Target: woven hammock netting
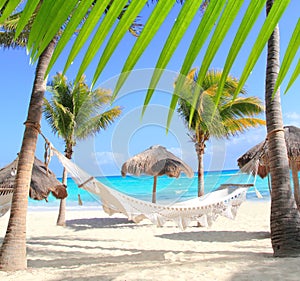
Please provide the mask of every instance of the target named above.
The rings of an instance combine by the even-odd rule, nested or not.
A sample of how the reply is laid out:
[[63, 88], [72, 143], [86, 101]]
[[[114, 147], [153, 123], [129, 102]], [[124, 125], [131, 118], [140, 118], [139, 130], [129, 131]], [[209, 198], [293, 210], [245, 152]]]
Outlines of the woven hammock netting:
[[[216, 190], [208, 193], [203, 196], [181, 202], [166, 204], [159, 204], [141, 200], [127, 195], [105, 185], [89, 174], [63, 155], [51, 145], [51, 150], [61, 163], [78, 186], [98, 197], [102, 204], [103, 210], [110, 215], [117, 213], [121, 213], [128, 217], [128, 219], [138, 223], [144, 219], [148, 219], [154, 224], [158, 226], [163, 226], [166, 221], [174, 221], [183, 231], [193, 220], [199, 223], [203, 226], [209, 226], [216, 220], [218, 216], [223, 216], [232, 219], [236, 216], [238, 208], [246, 199], [247, 190], [254, 185], [256, 177], [255, 172], [259, 160], [250, 163], [255, 163], [253, 167], [253, 174], [246, 173], [241, 170], [224, 183], [219, 186]], [[244, 167], [248, 171], [252, 168]]]
[[[56, 149], [48, 141], [47, 161], [50, 161], [50, 154], [54, 154], [58, 159], [77, 185], [95, 196], [100, 200], [104, 211], [110, 215], [117, 213], [121, 213], [128, 217], [128, 219], [138, 223], [144, 219], [148, 219], [154, 224], [158, 226], [163, 226], [166, 221], [174, 221], [183, 231], [193, 220], [199, 223], [203, 226], [210, 226], [216, 220], [218, 216], [223, 216], [233, 220], [237, 213], [238, 208], [246, 199], [246, 193], [250, 187], [255, 187], [256, 172], [259, 162], [259, 155], [256, 161], [252, 161], [247, 164], [237, 173], [233, 175], [224, 183], [219, 186], [213, 191], [208, 193], [203, 196], [184, 201], [165, 204], [159, 204], [141, 200], [127, 195], [105, 185], [79, 167]], [[11, 190], [0, 190], [0, 216], [3, 216], [10, 208], [13, 192]], [[255, 189], [258, 197], [260, 197], [259, 192]]]

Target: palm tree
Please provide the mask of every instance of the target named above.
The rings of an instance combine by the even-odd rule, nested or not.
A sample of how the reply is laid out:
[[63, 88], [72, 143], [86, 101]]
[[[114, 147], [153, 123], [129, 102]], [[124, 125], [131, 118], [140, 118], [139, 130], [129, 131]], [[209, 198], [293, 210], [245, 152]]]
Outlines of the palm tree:
[[[28, 192], [30, 184], [32, 167], [33, 167], [35, 151], [38, 135], [40, 131], [40, 123], [42, 116], [44, 98], [44, 94], [46, 90], [47, 70], [54, 52], [58, 39], [57, 32], [47, 44], [39, 55], [36, 69], [34, 82], [28, 111], [28, 115], [25, 123], [25, 129], [18, 162], [15, 190], [13, 195], [10, 216], [6, 233], [0, 251], [0, 270], [10, 271], [15, 270], [22, 270], [27, 268], [26, 249], [26, 219], [28, 200]], [[8, 18], [9, 14], [6, 14], [6, 23], [0, 25], [0, 30], [9, 33], [8, 37], [4, 35], [1, 37], [7, 41], [1, 46], [8, 47], [28, 46], [28, 37], [33, 27], [33, 23], [38, 15], [40, 7], [38, 4], [37, 7], [28, 19], [27, 25], [23, 27], [21, 34], [21, 39], [15, 40], [16, 31], [21, 13], [13, 14]], [[4, 15], [11, 2], [7, 1], [4, 6], [0, 7], [0, 16]], [[139, 29], [139, 24], [128, 27], [131, 33], [135, 33], [135, 27]], [[89, 13], [91, 7], [88, 6], [80, 21]], [[61, 28], [68, 19], [67, 17], [61, 25], [58, 31], [61, 35]], [[121, 12], [124, 12], [124, 7], [122, 7]]]
[[[45, 117], [51, 127], [53, 132], [63, 139], [65, 143], [65, 156], [70, 159], [72, 158], [73, 148], [78, 140], [83, 140], [92, 135], [94, 135], [100, 131], [105, 129], [122, 113], [119, 105], [104, 111], [102, 110], [109, 105], [111, 101], [111, 92], [99, 88], [91, 91], [85, 81], [85, 76], [82, 76], [77, 83], [68, 83], [67, 78], [58, 72], [49, 84], [48, 91], [52, 93], [52, 97], [50, 101], [45, 98], [44, 113]], [[65, 218], [66, 198], [61, 200], [57, 225], [65, 226]], [[67, 173], [64, 167], [63, 176], [63, 183], [67, 185]]]
[[[211, 137], [222, 138], [228, 138], [243, 132], [250, 127], [254, 127], [265, 124], [264, 120], [253, 117], [261, 113], [264, 109], [260, 100], [255, 97], [238, 97], [233, 100], [233, 96], [237, 88], [239, 80], [229, 75], [226, 80], [220, 101], [217, 103], [217, 97], [216, 95], [222, 75], [222, 71], [212, 70], [208, 71], [200, 88], [195, 82], [197, 78], [196, 68], [190, 71], [186, 80], [184, 88], [179, 99], [179, 104], [178, 111], [185, 122], [194, 133], [191, 137], [194, 143], [198, 159], [198, 196], [204, 195], [204, 172], [203, 157], [206, 145], [205, 144]], [[191, 118], [193, 106], [193, 98], [196, 92], [201, 92], [195, 106], [195, 112]], [[240, 91], [241, 96], [246, 94], [245, 88]]]
[[[65, 0], [56, 0], [55, 5], [50, 1], [41, 1], [41, 7], [34, 21], [35, 28], [30, 31], [31, 37], [28, 48], [31, 52], [31, 57], [34, 61], [38, 60], [38, 65], [45, 64], [45, 58], [40, 58], [50, 52], [49, 47], [52, 41], [67, 21], [71, 13], [73, 13], [71, 20], [64, 31], [52, 65], [77, 29], [86, 13], [88, 1], [72, 1], [65, 6]], [[208, 58], [202, 65], [202, 73], [206, 73], [214, 56], [225, 38], [228, 30], [233, 24], [236, 16], [240, 10], [242, 1], [204, 0], [205, 4], [209, 3], [192, 41], [188, 52], [180, 72], [184, 76], [186, 76], [197, 55], [209, 36], [211, 30], [216, 27], [210, 44], [204, 57]], [[114, 1], [115, 5], [111, 5], [109, 11], [105, 16], [107, 19], [103, 25], [99, 25], [99, 29], [103, 28], [100, 33], [105, 37], [110, 36], [110, 43], [106, 46], [103, 57], [95, 74], [94, 81], [98, 78], [102, 70], [106, 66], [110, 56], [122, 39], [132, 21], [143, 7], [143, 1], [128, 1], [130, 11], [110, 33], [112, 25], [107, 25], [120, 14], [120, 1]], [[174, 1], [159, 1], [157, 6], [150, 15], [136, 46], [129, 57], [124, 71], [131, 71], [157, 32], [172, 9]], [[261, 32], [258, 37], [250, 55], [240, 87], [242, 87], [263, 50], [266, 43], [285, 10], [290, 4], [290, 0], [282, 0], [274, 2], [274, 8], [261, 28]], [[163, 56], [157, 68], [164, 69], [172, 56], [191, 22], [187, 20], [194, 17], [199, 8], [194, 0], [184, 1], [185, 5], [193, 5], [181, 10], [183, 14], [173, 23], [172, 34], [166, 43], [162, 52]], [[237, 57], [242, 45], [246, 40], [249, 32], [255, 23], [264, 5], [264, 0], [249, 1], [249, 5], [243, 19], [225, 65], [223, 73], [229, 71]], [[3, 253], [3, 249], [7, 248], [4, 252], [9, 253], [8, 247], [2, 247], [0, 257], [0, 269], [25, 269], [24, 255], [19, 262], [11, 258], [19, 256], [14, 251], [20, 243], [16, 244], [12, 241], [9, 255]], [[20, 178], [17, 182], [20, 188], [28, 188], [35, 146], [30, 147], [22, 145], [24, 151], [31, 155], [28, 160], [24, 158], [24, 162], [28, 163], [27, 169], [21, 165], [19, 170]], [[41, 106], [40, 100], [33, 99], [28, 114], [28, 120], [23, 139], [30, 132], [34, 132], [39, 122], [38, 118], [32, 118], [33, 113], [40, 110], [36, 105]], [[22, 1], [2, 1], [0, 7], [3, 11], [0, 16], [0, 24], [6, 19]], [[17, 36], [23, 30], [24, 26], [31, 18], [37, 2], [27, 1], [25, 7], [28, 12], [24, 16], [17, 29]], [[295, 44], [290, 40], [289, 46], [292, 46], [293, 52], [287, 52], [285, 57], [293, 56], [288, 61], [287, 67], [283, 70], [279, 86], [296, 56], [299, 45]], [[91, 44], [92, 56], [96, 55], [98, 49], [102, 46], [103, 40], [93, 40]], [[84, 35], [79, 43], [83, 45], [88, 39], [93, 30], [92, 27], [88, 30], [79, 30]], [[98, 13], [91, 13], [88, 18], [97, 25], [99, 17]], [[75, 57], [81, 49], [77, 44], [71, 56]], [[297, 77], [297, 68], [290, 80], [291, 84]], [[88, 65], [85, 59], [82, 64], [81, 72]], [[21, 248], [25, 250], [25, 239], [22, 234], [22, 244]], [[26, 232], [26, 227], [11, 236]], [[97, 1], [101, 6], [101, 2], [109, 4], [111, 0]], [[72, 62], [72, 58], [65, 63], [67, 68]], [[53, 20], [48, 21], [44, 18], [46, 14]], [[175, 107], [177, 102], [172, 102], [171, 111]], [[14, 228], [18, 228], [18, 222], [14, 221]], [[45, 75], [39, 80], [43, 85]], [[299, 29], [299, 25], [295, 25], [295, 32]], [[156, 86], [152, 83], [151, 91]], [[159, 71], [159, 75], [158, 80], [163, 71]], [[20, 157], [27, 156], [24, 152]], [[26, 128], [32, 125], [31, 130]], [[33, 93], [37, 92], [34, 87]], [[94, 36], [99, 35], [95, 32]], [[21, 196], [22, 200], [26, 197]]]
[[[35, 151], [37, 139], [40, 129], [40, 122], [42, 115], [42, 109], [44, 93], [46, 89], [45, 75], [56, 44], [56, 38], [53, 38], [40, 56], [37, 64], [28, 112], [27, 118], [25, 123], [25, 128], [22, 145], [19, 155], [19, 160], [17, 169], [16, 182], [11, 208], [9, 221], [6, 233], [0, 251], [0, 269], [5, 270], [15, 270], [27, 268], [26, 251], [26, 219], [28, 199], [28, 191], [30, 184], [32, 167], [34, 162]], [[14, 37], [17, 24], [20, 18], [21, 13], [15, 13], [1, 26], [0, 39], [0, 45], [5, 48], [27, 47], [29, 33], [32, 25], [32, 18], [24, 28], [20, 36], [16, 40]]]
[[35, 78], [31, 95], [30, 103], [27, 118], [25, 124], [25, 129], [21, 149], [19, 155], [19, 159], [18, 163], [15, 188], [12, 201], [10, 216], [7, 229], [0, 252], [0, 269], [8, 271], [13, 270], [21, 270], [27, 268], [26, 251], [26, 219], [28, 200], [28, 193], [30, 184], [32, 167], [34, 162], [35, 150], [38, 136], [40, 129], [40, 122], [42, 115], [42, 109], [44, 93], [46, 89], [45, 74], [55, 47], [55, 42], [53, 39], [48, 46], [43, 52], [40, 57], [36, 69]]
[[[289, 164], [288, 160], [287, 151], [284, 135], [280, 96], [279, 89], [273, 97], [273, 93], [279, 70], [280, 61], [279, 58], [279, 29], [278, 25], [275, 29], [268, 42], [268, 51], [265, 87], [266, 119], [268, 138], [268, 142], [270, 149], [270, 170], [272, 187], [271, 198], [271, 238], [274, 256], [283, 257], [300, 256], [300, 216], [292, 192], [290, 184]], [[268, 0], [266, 8], [268, 14], [273, 4], [274, 0]]]

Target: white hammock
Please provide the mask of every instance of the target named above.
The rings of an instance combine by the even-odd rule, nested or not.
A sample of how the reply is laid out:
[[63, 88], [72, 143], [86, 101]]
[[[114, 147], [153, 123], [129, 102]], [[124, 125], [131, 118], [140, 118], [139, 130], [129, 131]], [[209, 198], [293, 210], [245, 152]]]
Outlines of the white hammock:
[[12, 200], [13, 193], [13, 189], [11, 188], [0, 188], [0, 217], [1, 217], [6, 214], [9, 209], [10, 209]]
[[200, 197], [182, 202], [168, 205], [161, 205], [140, 200], [126, 195], [104, 185], [84, 171], [53, 147], [51, 147], [52, 150], [69, 173], [78, 186], [98, 196], [102, 203], [104, 211], [110, 215], [117, 213], [122, 213], [131, 220], [137, 223], [146, 218], [158, 226], [162, 226], [167, 221], [174, 221], [181, 229], [185, 229], [191, 221], [197, 221], [203, 226], [209, 226], [216, 220], [219, 215], [232, 219], [234, 219], [236, 215], [238, 207], [246, 200], [246, 195], [248, 188], [254, 184], [229, 184], [223, 185], [217, 190]]
[[2, 176], [4, 172], [4, 169], [6, 169], [8, 172], [12, 177], [13, 178], [7, 177], [9, 178], [3, 177], [5, 178], [0, 177], [0, 218], [4, 215], [10, 210], [11, 206], [14, 189], [14, 179], [13, 177], [16, 173], [16, 169], [17, 161], [13, 161], [13, 162], [4, 167], [4, 168], [0, 169], [1, 173]]

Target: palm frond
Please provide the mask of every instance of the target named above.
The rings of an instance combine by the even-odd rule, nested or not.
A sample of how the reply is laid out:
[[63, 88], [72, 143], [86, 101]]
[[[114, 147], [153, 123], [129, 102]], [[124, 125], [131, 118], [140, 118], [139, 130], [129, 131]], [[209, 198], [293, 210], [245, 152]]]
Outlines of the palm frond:
[[260, 114], [264, 112], [264, 107], [262, 101], [255, 97], [249, 97], [247, 98], [237, 98], [233, 101], [231, 100], [227, 103], [222, 106], [219, 107], [219, 111], [226, 112], [224, 111], [230, 112], [233, 116], [240, 117], [245, 115], [250, 116], [256, 115]]
[[246, 118], [233, 119], [229, 119], [224, 122], [224, 127], [226, 130], [226, 137], [233, 136], [238, 135], [236, 134], [242, 133], [251, 128], [256, 127], [263, 125], [265, 125], [265, 121], [261, 119], [257, 118], [248, 118], [244, 117]]
[[[273, 94], [274, 96], [277, 91], [279, 87], [279, 86], [283, 81], [299, 49], [300, 45], [300, 18], [299, 18], [294, 30], [284, 57], [282, 62], [281, 65], [277, 80], [274, 89]], [[296, 66], [295, 70], [285, 91], [286, 92], [287, 90], [300, 74], [300, 71], [297, 72], [297, 67], [300, 67]], [[298, 62], [299, 66], [299, 63], [300, 59]]]
[[68, 82], [67, 77], [58, 72], [48, 84], [48, 91], [53, 94], [51, 100], [45, 101], [44, 110], [45, 117], [52, 128], [53, 132], [57, 134], [64, 139], [66, 143], [75, 145], [77, 139], [83, 139], [90, 135], [94, 135], [102, 129], [104, 129], [113, 122], [116, 117], [120, 115], [121, 111], [121, 108], [117, 107], [107, 109], [111, 103], [111, 92], [103, 89], [98, 89], [91, 91], [89, 86], [86, 83], [85, 75], [82, 75], [78, 81]]
[[[226, 73], [230, 70], [242, 46], [248, 37], [250, 31], [262, 9], [261, 1], [254, 6], [255, 0], [249, 2], [245, 13], [241, 14], [240, 9], [242, 1], [228, 0], [203, 1], [204, 13], [186, 56], [180, 72], [185, 77], [211, 33], [212, 36], [205, 55], [198, 79], [201, 80], [205, 75], [210, 63], [217, 53], [225, 38], [228, 31], [234, 22], [234, 18], [240, 13], [242, 17], [242, 25], [245, 31], [239, 28], [236, 39], [232, 42], [238, 46], [230, 50], [230, 59], [226, 63]], [[85, 1], [69, 0], [71, 1], [59, 0], [54, 1], [46, 0], [42, 3], [33, 23], [28, 42], [28, 48], [34, 61], [69, 19], [70, 14], [75, 15], [72, 19], [74, 26], [79, 26], [82, 21], [83, 13], [79, 12], [85, 5], [78, 5]], [[273, 6], [264, 23], [249, 56], [239, 83], [236, 94], [239, 93], [262, 52], [270, 35], [286, 10], [291, 0], [275, 0]], [[158, 1], [155, 8], [146, 21], [142, 32], [137, 41], [139, 48], [133, 48], [134, 55], [130, 55], [123, 69], [129, 74], [152, 40], [156, 32], [161, 28], [166, 17], [176, 1]], [[101, 23], [106, 23], [101, 28], [101, 40], [97, 40], [97, 32], [93, 35], [87, 56], [82, 61], [80, 71], [84, 70], [104, 43], [106, 38], [111, 35], [108, 31], [116, 31], [114, 23], [124, 7], [128, 7], [122, 17], [125, 16], [131, 5], [139, 5], [140, 1], [108, 1], [95, 1], [96, 5], [103, 5], [102, 15], [106, 7], [110, 5], [109, 11], [104, 16]], [[95, 24], [86, 34], [87, 28], [82, 28], [77, 35], [84, 40], [76, 42], [69, 58], [66, 63], [65, 71], [78, 55], [81, 48], [87, 40], [101, 17], [96, 13], [100, 11], [94, 8], [85, 20]], [[39, 0], [32, 0], [27, 2], [17, 30], [17, 36], [30, 19], [33, 13], [40, 2]], [[20, 0], [12, 0], [10, 1], [2, 1], [2, 7], [7, 4], [0, 18], [1, 23], [10, 16], [20, 3]], [[179, 20], [176, 25], [184, 24], [186, 18], [191, 18], [199, 8], [196, 4], [186, 15], [186, 17]], [[170, 105], [170, 112], [174, 111], [179, 96], [175, 94]], [[62, 47], [69, 44], [69, 36], [62, 36], [60, 42]], [[121, 43], [121, 36], [115, 35], [114, 47]], [[294, 54], [298, 51], [299, 45], [292, 44], [290, 48]], [[101, 70], [107, 65], [108, 60], [101, 61]], [[180, 81], [175, 85], [179, 88], [174, 92], [179, 92], [182, 85]], [[122, 81], [117, 88], [127, 79], [127, 74], [121, 77]], [[164, 5], [165, 11], [156, 7]], [[298, 71], [292, 77], [293, 81], [298, 75]], [[296, 33], [300, 29], [298, 24], [296, 29]], [[147, 25], [150, 29], [144, 33]], [[290, 64], [290, 60], [287, 60], [287, 68]], [[171, 49], [166, 54], [169, 56]], [[287, 74], [283, 73], [283, 78]], [[96, 74], [94, 80], [98, 78]], [[282, 78], [278, 83], [282, 83]]]
[[105, 130], [108, 126], [112, 124], [117, 117], [121, 114], [121, 108], [117, 106], [109, 110], [98, 115], [88, 119], [85, 123], [81, 123], [80, 126], [75, 127], [75, 133], [76, 137], [78, 140], [82, 140], [90, 136], [96, 135], [98, 133], [102, 130]]
[[[249, 126], [253, 125], [264, 124], [263, 120], [252, 117], [263, 112], [264, 108], [261, 100], [255, 97], [239, 97], [233, 100], [234, 93], [239, 85], [239, 80], [231, 75], [228, 76], [223, 86], [223, 94], [217, 104], [216, 97], [222, 76], [222, 71], [218, 70], [209, 70], [203, 80], [202, 85], [198, 85], [197, 81], [198, 77], [198, 72], [193, 68], [187, 78], [181, 93], [178, 104], [178, 112], [190, 129], [197, 133], [200, 131], [202, 136], [206, 134], [218, 138], [227, 137], [230, 135], [242, 132]], [[198, 99], [194, 105], [194, 100], [195, 92], [197, 92]], [[240, 94], [243, 95], [247, 92], [241, 88]]]
[[6, 31], [4, 32], [0, 31], [0, 47], [6, 49], [12, 48], [13, 49], [19, 48], [23, 48], [27, 46], [28, 33], [22, 33], [16, 40], [14, 37], [15, 34], [14, 31]]

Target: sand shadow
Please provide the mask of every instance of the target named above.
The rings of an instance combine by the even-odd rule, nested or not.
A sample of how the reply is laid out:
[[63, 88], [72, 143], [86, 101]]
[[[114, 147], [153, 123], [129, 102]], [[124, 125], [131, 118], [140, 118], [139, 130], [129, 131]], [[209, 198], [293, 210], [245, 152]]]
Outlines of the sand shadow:
[[263, 239], [270, 239], [270, 233], [265, 231], [258, 232], [254, 231], [253, 232], [241, 231], [200, 231], [198, 232], [183, 232], [167, 234], [157, 235], [157, 237], [173, 240], [187, 241], [191, 241], [214, 242], [232, 242], [243, 241]]
[[78, 231], [94, 228], [130, 228], [135, 227], [138, 225], [132, 221], [131, 221], [126, 218], [85, 218], [83, 219], [79, 219], [67, 220], [66, 222], [66, 226]]

